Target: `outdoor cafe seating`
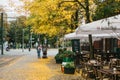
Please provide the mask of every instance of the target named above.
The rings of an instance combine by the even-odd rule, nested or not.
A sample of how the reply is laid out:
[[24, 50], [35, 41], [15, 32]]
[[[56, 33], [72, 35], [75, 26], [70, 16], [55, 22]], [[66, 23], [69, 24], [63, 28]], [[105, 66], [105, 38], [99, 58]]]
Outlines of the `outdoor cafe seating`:
[[95, 55], [98, 56], [94, 58], [96, 59], [92, 60], [89, 58], [88, 59], [89, 55], [84, 53], [83, 55], [83, 59], [87, 59], [85, 60], [83, 60], [83, 64], [81, 65], [84, 65], [83, 72], [82, 74], [84, 74], [82, 75], [86, 74], [88, 75], [84, 76], [86, 79], [87, 80], [93, 79], [102, 80], [106, 80], [104, 79], [109, 80], [118, 80], [119, 77], [120, 79], [120, 59], [116, 58], [116, 56], [112, 53], [108, 52], [110, 53], [103, 53], [103, 55], [100, 54], [102, 53]]
[[93, 61], [89, 62], [91, 61], [88, 62], [84, 64], [85, 66], [84, 73], [82, 74], [88, 74], [85, 76], [86, 80], [94, 79], [103, 80], [107, 79], [108, 80], [118, 80], [118, 77], [120, 80], [120, 63], [119, 65], [117, 61], [117, 64], [113, 64], [111, 61], [109, 64], [104, 63], [106, 64], [102, 64], [98, 62]]
[[[83, 62], [82, 60], [83, 70], [82, 68], [83, 73], [81, 74], [87, 74], [86, 77], [87, 80], [89, 80], [90, 76], [89, 75], [93, 76], [93, 79], [91, 80], [95, 79], [99, 79], [102, 80], [106, 79], [111, 80], [117, 80], [119, 78], [120, 74], [120, 45], [119, 47], [120, 43], [119, 36], [113, 35], [111, 37], [112, 32], [113, 34], [113, 29], [112, 31], [110, 30], [109, 29], [104, 31], [105, 30], [100, 30], [101, 31], [100, 32], [97, 36], [97, 32], [99, 32], [98, 27], [99, 25], [99, 29], [102, 29], [101, 28], [101, 27], [105, 28], [106, 27], [108, 28], [109, 25], [107, 26], [103, 24], [101, 24], [101, 20], [99, 21], [98, 21], [90, 23], [83, 25], [76, 29], [74, 37], [76, 36], [77, 39], [80, 39], [80, 44], [81, 48], [80, 46], [81, 52], [82, 50], [87, 51], [91, 51], [87, 54], [86, 52], [83, 54], [82, 53]], [[86, 36], [84, 41], [82, 40], [83, 36], [83, 34], [86, 35], [89, 40], [89, 42], [87, 42], [86, 38]], [[90, 63], [91, 59], [97, 60], [95, 61], [98, 63]], [[115, 23], [115, 27], [116, 25], [119, 29], [119, 27], [118, 23]], [[89, 54], [93, 54], [92, 57], [94, 56], [94, 58], [91, 58], [91, 55]], [[112, 22], [114, 19], [115, 18], [111, 18]], [[103, 33], [107, 33], [106, 37], [105, 34]], [[118, 19], [117, 21], [119, 21]], [[99, 66], [98, 64], [99, 62]], [[117, 33], [117, 30], [116, 31]], [[118, 32], [119, 34], [119, 31]], [[78, 35], [80, 36], [77, 36]], [[97, 39], [98, 38], [100, 39]], [[102, 75], [104, 76], [101, 76]]]

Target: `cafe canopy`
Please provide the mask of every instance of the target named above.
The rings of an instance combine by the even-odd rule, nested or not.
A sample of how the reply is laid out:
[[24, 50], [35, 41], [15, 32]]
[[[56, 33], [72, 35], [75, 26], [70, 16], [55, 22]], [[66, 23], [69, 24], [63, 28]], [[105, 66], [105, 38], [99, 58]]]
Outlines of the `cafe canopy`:
[[[88, 39], [88, 34], [84, 32], [81, 32], [81, 34], [77, 34], [74, 32], [72, 33], [66, 34], [64, 37], [65, 40], [78, 39]], [[112, 34], [102, 33], [100, 34], [93, 34], [92, 36], [94, 40], [100, 38], [111, 38], [115, 36]]]
[[76, 29], [76, 34], [82, 34], [84, 31], [84, 34], [93, 34], [91, 35], [96, 34], [101, 34], [106, 33], [111, 34], [115, 37], [119, 39], [120, 27], [120, 14], [112, 17], [111, 17], [103, 19], [89, 23], [79, 26], [77, 30]]
[[118, 38], [119, 40], [120, 36], [120, 15], [117, 15], [115, 16], [103, 19], [96, 21], [90, 23], [84, 24], [78, 27], [75, 31], [76, 32], [70, 33], [65, 35], [64, 37], [65, 41], [67, 39], [84, 39], [88, 38], [88, 34], [92, 34], [92, 36], [94, 39], [97, 38]]

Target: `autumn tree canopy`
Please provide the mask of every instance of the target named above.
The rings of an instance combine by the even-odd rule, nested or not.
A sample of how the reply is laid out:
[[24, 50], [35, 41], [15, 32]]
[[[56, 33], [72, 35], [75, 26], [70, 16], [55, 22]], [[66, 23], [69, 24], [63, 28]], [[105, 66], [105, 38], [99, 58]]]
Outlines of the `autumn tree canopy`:
[[[32, 26], [32, 30], [34, 33], [41, 34], [48, 34], [49, 36], [53, 36], [57, 34], [62, 35], [66, 33], [72, 32], [78, 27], [78, 23], [82, 18], [84, 16], [86, 15], [89, 19], [86, 20], [90, 21], [90, 18], [89, 10], [90, 10], [92, 6], [89, 5], [93, 4], [93, 1], [91, 0], [48, 0], [50, 1], [46, 0], [22, 0], [25, 4], [24, 6], [25, 10], [29, 12], [30, 14], [29, 18], [28, 16], [27, 24]], [[85, 13], [86, 10], [89, 13]], [[82, 15], [82, 17], [81, 16], [78, 15]], [[92, 10], [91, 11], [92, 13]]]
[[115, 13], [119, 13], [119, 0], [102, 0], [104, 1], [96, 0], [20, 0], [23, 1], [25, 3], [24, 8], [29, 14], [29, 16], [27, 20], [27, 24], [32, 26], [32, 32], [39, 34], [46, 34], [50, 36], [54, 36], [59, 34], [60, 35], [64, 35], [66, 33], [72, 32], [78, 27], [78, 23], [80, 26], [80, 22], [84, 16], [86, 23], [90, 22], [96, 19], [100, 19], [102, 18], [111, 16], [117, 14]]

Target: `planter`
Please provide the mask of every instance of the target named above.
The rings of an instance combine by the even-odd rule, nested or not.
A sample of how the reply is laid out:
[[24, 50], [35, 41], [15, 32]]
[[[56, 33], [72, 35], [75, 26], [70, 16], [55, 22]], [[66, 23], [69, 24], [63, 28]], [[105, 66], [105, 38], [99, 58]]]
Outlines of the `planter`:
[[68, 68], [64, 67], [64, 73], [67, 74], [74, 74], [75, 72], [75, 68]]
[[61, 64], [62, 63], [62, 59], [55, 59], [57, 64]]
[[66, 62], [62, 62], [61, 66], [61, 70], [64, 74], [64, 66], [68, 63]]
[[61, 65], [61, 70], [64, 74], [64, 67], [65, 66]]
[[69, 62], [73, 61], [73, 59], [69, 57], [65, 57], [64, 59], [63, 57], [63, 62]]

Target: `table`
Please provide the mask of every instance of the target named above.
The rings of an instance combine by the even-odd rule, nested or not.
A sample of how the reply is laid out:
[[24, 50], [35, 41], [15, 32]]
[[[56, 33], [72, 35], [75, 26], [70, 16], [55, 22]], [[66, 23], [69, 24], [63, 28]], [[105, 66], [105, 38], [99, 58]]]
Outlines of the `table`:
[[95, 77], [98, 77], [97, 69], [98, 70], [99, 68], [100, 70], [102, 66], [99, 62], [95, 61], [98, 63], [91, 63], [89, 62], [85, 63], [87, 70], [93, 70], [93, 75], [94, 73]]
[[[100, 69], [96, 71], [101, 72], [99, 73], [104, 74], [111, 75], [112, 76], [112, 80], [117, 80], [117, 76], [120, 75], [120, 71], [116, 70], [115, 71], [112, 69]], [[103, 80], [103, 76], [100, 76], [100, 79]]]

